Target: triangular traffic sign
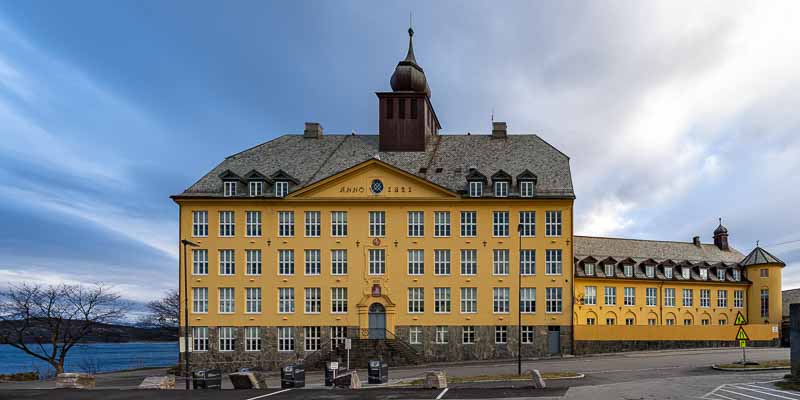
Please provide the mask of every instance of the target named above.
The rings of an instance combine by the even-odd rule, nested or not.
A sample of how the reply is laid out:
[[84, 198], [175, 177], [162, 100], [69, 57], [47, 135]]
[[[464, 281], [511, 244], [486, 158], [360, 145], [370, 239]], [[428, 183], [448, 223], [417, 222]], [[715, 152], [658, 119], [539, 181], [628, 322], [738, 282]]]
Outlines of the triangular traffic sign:
[[736, 336], [736, 340], [749, 340], [749, 338], [744, 329], [740, 326]]
[[734, 322], [734, 325], [743, 325], [747, 324], [747, 322], [741, 311], [739, 311]]

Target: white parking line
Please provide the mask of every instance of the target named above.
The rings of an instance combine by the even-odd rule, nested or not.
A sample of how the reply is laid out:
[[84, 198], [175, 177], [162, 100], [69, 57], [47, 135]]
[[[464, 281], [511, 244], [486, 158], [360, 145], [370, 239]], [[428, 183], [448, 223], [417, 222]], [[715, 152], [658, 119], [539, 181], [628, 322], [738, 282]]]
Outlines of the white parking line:
[[724, 400], [737, 400], [730, 397], [725, 396], [718, 393], [714, 393], [710, 395], [715, 396], [713, 397], [703, 397], [706, 398], [718, 400], [718, 398], [720, 398]]
[[263, 398], [267, 397], [281, 393], [286, 392], [291, 390], [291, 388], [287, 388], [289, 389], [286, 389], [274, 392], [259, 396], [253, 397], [245, 400], [254, 400]]
[[739, 396], [743, 396], [749, 398], [751, 398], [757, 400], [767, 400], [765, 399], [760, 397], [756, 397], [746, 394], [733, 391], [729, 390], [723, 388], [719, 390], [722, 391], [733, 394]]
[[784, 399], [791, 400], [796, 400], [797, 398], [792, 397], [788, 397], [760, 390], [752, 389], [747, 387], [741, 386], [734, 386], [738, 389], [750, 391], [758, 393], [765, 395]]
[[737, 387], [742, 386], [746, 386], [756, 388], [763, 390], [785, 394], [791, 396], [796, 396], [792, 399], [798, 398], [796, 399], [800, 399], [800, 393], [795, 392], [791, 392], [783, 390], [769, 388], [752, 384], [740, 384], [742, 385], [737, 385]]
[[449, 389], [450, 388], [445, 388], [435, 399], [437, 400], [442, 399], [445, 394], [446, 394]]

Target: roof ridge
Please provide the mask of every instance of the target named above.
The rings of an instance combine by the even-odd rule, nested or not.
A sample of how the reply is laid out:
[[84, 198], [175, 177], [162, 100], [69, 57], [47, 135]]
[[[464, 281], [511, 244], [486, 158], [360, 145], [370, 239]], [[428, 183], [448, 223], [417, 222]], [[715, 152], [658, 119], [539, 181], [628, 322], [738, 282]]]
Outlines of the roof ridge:
[[[574, 235], [575, 238], [581, 237], [584, 238], [605, 239], [622, 240], [648, 242], [668, 243], [685, 244], [694, 245], [693, 242], [687, 242], [671, 240], [644, 239], [640, 239], [619, 237], [602, 236], [580, 235]], [[701, 245], [712, 246], [717, 247], [712, 243], [701, 243]]]
[[348, 135], [342, 135], [343, 139], [337, 144], [327, 156], [323, 162], [319, 164], [319, 166], [304, 184], [304, 186], [314, 181], [315, 178], [326, 164], [348, 139]]

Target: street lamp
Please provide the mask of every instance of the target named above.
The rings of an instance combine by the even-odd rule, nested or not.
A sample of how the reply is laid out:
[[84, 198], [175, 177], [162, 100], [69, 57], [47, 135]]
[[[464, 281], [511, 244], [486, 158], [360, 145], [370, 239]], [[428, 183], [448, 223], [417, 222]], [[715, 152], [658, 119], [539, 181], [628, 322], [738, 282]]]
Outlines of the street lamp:
[[188, 240], [184, 239], [180, 241], [183, 246], [183, 267], [184, 289], [184, 352], [186, 376], [185, 383], [185, 389], [189, 391], [190, 387], [189, 382], [190, 378], [189, 374], [190, 364], [189, 355], [190, 357], [189, 344], [189, 322], [188, 299], [188, 262], [186, 246], [197, 247], [199, 245]]
[[522, 339], [521, 328], [521, 310], [522, 306], [521, 297], [522, 292], [521, 291], [522, 262], [522, 223], [518, 223], [517, 230], [519, 240], [518, 257], [519, 257], [518, 274], [518, 341], [518, 375], [522, 375], [521, 364], [521, 343]]

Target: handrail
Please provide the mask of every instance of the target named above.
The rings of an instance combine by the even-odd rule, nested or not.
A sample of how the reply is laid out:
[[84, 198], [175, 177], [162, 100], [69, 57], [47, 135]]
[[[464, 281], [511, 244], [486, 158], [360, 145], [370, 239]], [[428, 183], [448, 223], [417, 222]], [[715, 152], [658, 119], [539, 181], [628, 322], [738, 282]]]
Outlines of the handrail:
[[381, 340], [385, 339], [400, 343], [407, 351], [411, 352], [414, 357], [420, 358], [420, 356], [416, 349], [403, 339], [398, 337], [393, 333], [383, 328], [385, 337], [381, 339], [370, 339], [369, 334], [371, 330], [376, 330], [376, 328], [359, 328], [360, 337], [365, 337], [367, 338], [362, 340]]

